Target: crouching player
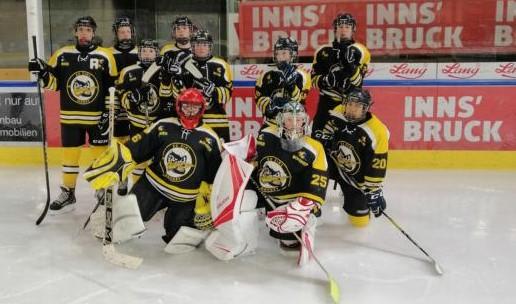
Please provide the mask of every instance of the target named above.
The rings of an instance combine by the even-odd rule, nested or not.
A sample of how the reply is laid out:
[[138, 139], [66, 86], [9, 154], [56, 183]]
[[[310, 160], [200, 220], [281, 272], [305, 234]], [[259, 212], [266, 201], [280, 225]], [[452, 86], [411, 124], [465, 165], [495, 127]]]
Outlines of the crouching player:
[[[283, 253], [293, 253], [298, 256], [298, 262], [300, 266], [306, 263], [310, 257], [309, 251], [313, 249], [316, 224], [316, 218], [313, 214], [324, 201], [327, 185], [327, 165], [325, 153], [322, 145], [317, 141], [307, 136], [308, 116], [304, 108], [299, 102], [287, 102], [277, 117], [277, 126], [271, 126], [263, 129], [257, 139], [257, 150], [256, 166], [249, 184], [250, 188], [255, 191], [258, 202], [257, 206], [267, 208], [266, 223], [270, 230], [270, 236], [279, 240], [279, 246]], [[302, 240], [303, 244], [299, 242], [294, 233]]]
[[343, 103], [330, 112], [331, 118], [324, 128], [321, 140], [332, 161], [331, 165], [335, 166], [337, 170], [331, 170], [337, 172], [333, 177], [341, 186], [344, 196], [343, 208], [349, 216], [350, 223], [356, 227], [363, 227], [368, 224], [370, 211], [377, 217], [382, 215], [382, 211], [386, 208], [386, 202], [384, 198], [382, 188], [387, 168], [389, 132], [386, 126], [381, 122], [379, 118], [370, 112], [370, 108], [373, 103], [369, 92], [356, 87], [350, 91], [344, 99]]
[[[166, 243], [175, 244], [189, 243], [194, 247], [201, 243], [212, 226], [208, 199], [215, 174], [221, 162], [221, 148], [219, 139], [213, 130], [204, 126], [201, 119], [205, 109], [205, 100], [201, 92], [194, 89], [187, 89], [180, 94], [175, 107], [179, 118], [165, 118], [154, 123], [142, 132], [132, 136], [129, 142], [125, 145], [118, 142], [96, 160], [85, 173], [85, 177], [95, 189], [105, 188], [127, 177], [135, 163], [141, 163], [152, 159], [151, 163], [145, 170], [144, 174], [135, 184], [126, 198], [114, 202], [114, 217], [113, 239], [118, 240], [127, 240], [141, 229], [136, 221], [129, 223], [116, 214], [117, 204], [127, 204], [127, 210], [131, 209], [129, 204], [137, 204], [136, 211], [140, 213], [144, 222], [148, 221], [160, 210], [166, 208], [164, 223], [165, 233], [162, 238]], [[166, 252], [182, 251], [183, 247], [176, 248], [167, 246]], [[117, 228], [117, 220], [124, 229]]]

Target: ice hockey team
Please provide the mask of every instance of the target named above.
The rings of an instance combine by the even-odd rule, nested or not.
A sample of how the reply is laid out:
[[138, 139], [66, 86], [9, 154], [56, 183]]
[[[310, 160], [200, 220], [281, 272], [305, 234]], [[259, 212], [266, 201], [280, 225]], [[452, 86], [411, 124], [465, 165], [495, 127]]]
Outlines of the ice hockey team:
[[[381, 216], [386, 204], [382, 189], [387, 167], [389, 130], [371, 110], [373, 96], [362, 86], [371, 56], [365, 46], [353, 39], [358, 24], [350, 13], [339, 13], [333, 21], [334, 41], [315, 51], [311, 73], [297, 64], [298, 42], [291, 37], [279, 37], [273, 47], [271, 69], [257, 78], [254, 102], [265, 118], [257, 138], [246, 137], [238, 142], [230, 142], [229, 124], [225, 106], [232, 96], [233, 82], [230, 65], [223, 59], [213, 55], [213, 37], [207, 30], [197, 27], [188, 16], [179, 16], [172, 22], [171, 35], [173, 41], [160, 49], [156, 40], [146, 38], [137, 42], [134, 22], [128, 17], [116, 18], [113, 24], [114, 45], [106, 49], [96, 42], [96, 21], [90, 16], [78, 18], [74, 24], [75, 45], [65, 46], [55, 51], [48, 61], [38, 58], [29, 60], [29, 70], [39, 75], [40, 82], [46, 89], [59, 91], [61, 136], [63, 149], [61, 192], [49, 207], [53, 214], [71, 211], [76, 206], [75, 187], [77, 183], [81, 147], [87, 143], [94, 160], [84, 175], [94, 189], [98, 207], [92, 215], [92, 230], [97, 237], [103, 238], [105, 189], [116, 185], [118, 194], [114, 200], [114, 242], [122, 242], [140, 237], [150, 219], [158, 215], [163, 216], [165, 251], [174, 255], [198, 248], [204, 242], [206, 249], [223, 261], [255, 252], [261, 220], [266, 225], [272, 238], [277, 240], [281, 253], [296, 256], [299, 266], [311, 260], [317, 223], [324, 215], [322, 209], [330, 179], [338, 183], [344, 195], [342, 206], [353, 226], [362, 227], [368, 224], [371, 215]], [[230, 221], [223, 221], [213, 209], [214, 200], [235, 193], [232, 208], [238, 208]], [[309, 117], [305, 106], [310, 88], [319, 90], [319, 100], [311, 131]], [[108, 94], [108, 87], [117, 88], [114, 98]], [[230, 148], [232, 144], [240, 149], [238, 154]], [[243, 176], [234, 176], [234, 172], [248, 172]], [[266, 210], [261, 219], [257, 210]]]

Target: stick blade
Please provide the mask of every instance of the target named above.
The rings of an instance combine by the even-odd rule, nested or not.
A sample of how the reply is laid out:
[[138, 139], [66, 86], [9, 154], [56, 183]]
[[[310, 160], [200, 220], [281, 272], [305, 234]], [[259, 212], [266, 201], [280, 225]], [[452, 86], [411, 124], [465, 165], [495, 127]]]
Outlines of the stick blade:
[[143, 260], [142, 258], [128, 255], [117, 252], [113, 244], [103, 245], [102, 249], [104, 258], [109, 262], [118, 266], [124, 267], [130, 269], [137, 269], [142, 264]]
[[329, 280], [330, 293], [332, 300], [333, 298], [334, 303], [340, 303], [340, 289], [337, 283], [334, 279], [330, 277]]
[[433, 261], [433, 265], [435, 270], [438, 275], [443, 275], [444, 273], [442, 267], [435, 261]]

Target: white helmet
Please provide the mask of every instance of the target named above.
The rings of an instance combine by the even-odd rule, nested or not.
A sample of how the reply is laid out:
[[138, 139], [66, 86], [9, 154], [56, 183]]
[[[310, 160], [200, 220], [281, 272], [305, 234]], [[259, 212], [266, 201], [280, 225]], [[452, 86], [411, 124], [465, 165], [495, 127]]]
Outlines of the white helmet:
[[278, 115], [276, 119], [279, 127], [279, 133], [281, 140], [281, 145], [283, 149], [291, 152], [299, 150], [302, 146], [304, 138], [308, 130], [308, 116], [303, 105], [298, 102], [290, 101], [283, 106], [282, 110]]

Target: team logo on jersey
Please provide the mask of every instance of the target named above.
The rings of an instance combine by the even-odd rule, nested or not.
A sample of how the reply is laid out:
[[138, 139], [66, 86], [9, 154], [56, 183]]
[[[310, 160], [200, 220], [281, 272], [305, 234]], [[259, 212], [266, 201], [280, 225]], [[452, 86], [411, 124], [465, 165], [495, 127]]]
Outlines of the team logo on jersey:
[[356, 173], [360, 170], [361, 164], [360, 158], [352, 145], [348, 143], [343, 141], [339, 141], [337, 145], [339, 150], [330, 152], [331, 157], [337, 162], [338, 167], [346, 172], [347, 174], [352, 175]]
[[149, 84], [150, 86], [148, 94], [148, 98], [146, 102], [145, 101], [140, 103], [139, 102], [138, 108], [139, 112], [144, 114], [146, 113], [151, 114], [155, 113], [158, 109], [159, 107], [158, 90], [154, 84]]
[[162, 170], [171, 181], [175, 182], [179, 182], [183, 181], [191, 176], [195, 170], [196, 164], [197, 163], [195, 155], [191, 147], [183, 143], [173, 143], [165, 148], [163, 160], [161, 164]]
[[92, 103], [97, 97], [99, 93], [99, 84], [97, 80], [94, 75], [87, 71], [77, 71], [68, 79], [67, 86], [67, 93], [70, 99], [76, 103], [82, 105], [86, 105]]
[[259, 182], [262, 189], [261, 190], [265, 192], [274, 192], [282, 190], [289, 186], [292, 179], [292, 177], [285, 163], [276, 157], [272, 156], [268, 156], [260, 161], [260, 167], [261, 169], [258, 174], [259, 178]]

